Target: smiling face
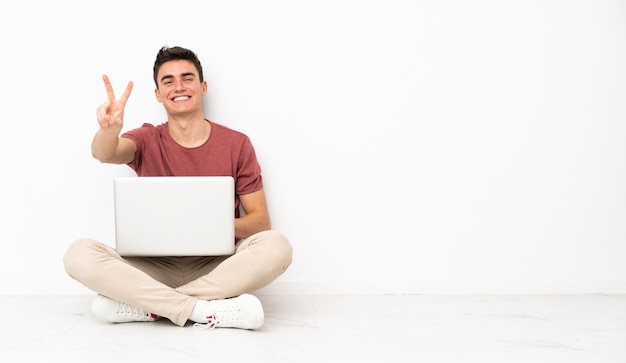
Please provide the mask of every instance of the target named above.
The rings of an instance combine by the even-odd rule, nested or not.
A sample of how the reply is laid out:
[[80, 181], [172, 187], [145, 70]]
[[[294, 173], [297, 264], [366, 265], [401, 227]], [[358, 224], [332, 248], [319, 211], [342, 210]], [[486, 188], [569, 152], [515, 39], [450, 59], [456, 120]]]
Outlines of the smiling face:
[[201, 81], [197, 70], [192, 62], [185, 60], [172, 60], [162, 64], [159, 70], [156, 78], [157, 86], [155, 93], [157, 100], [163, 104], [169, 116], [170, 115], [177, 116], [187, 114], [198, 114], [202, 115], [202, 105], [201, 100], [202, 96], [206, 95], [207, 89], [206, 81]]

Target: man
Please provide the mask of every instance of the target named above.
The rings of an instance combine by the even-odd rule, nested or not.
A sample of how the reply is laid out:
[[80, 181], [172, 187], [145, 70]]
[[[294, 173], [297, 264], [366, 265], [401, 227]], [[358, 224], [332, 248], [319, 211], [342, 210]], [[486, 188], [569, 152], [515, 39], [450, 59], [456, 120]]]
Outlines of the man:
[[[122, 257], [111, 247], [90, 239], [80, 239], [70, 245], [64, 257], [65, 269], [70, 276], [98, 294], [91, 305], [95, 315], [110, 322], [152, 321], [163, 317], [182, 327], [190, 320], [199, 328], [229, 327], [247, 329], [257, 329], [264, 323], [263, 305], [250, 293], [269, 284], [284, 272], [292, 262], [292, 247], [284, 235], [272, 230], [260, 169], [253, 146], [246, 135], [205, 119], [201, 101], [207, 90], [200, 61], [193, 51], [179, 47], [164, 47], [158, 51], [153, 70], [156, 100], [164, 105], [168, 120], [160, 125], [147, 124], [122, 134], [125, 105], [130, 95], [133, 85], [130, 81], [120, 98], [116, 99], [112, 86], [107, 75], [102, 76], [109, 100], [97, 108], [97, 120], [100, 127], [92, 142], [92, 156], [103, 163], [127, 164], [140, 176], [196, 176], [231, 175], [235, 181], [235, 235], [238, 240], [235, 254], [227, 256], [171, 257]], [[245, 214], [240, 216], [239, 205]]]

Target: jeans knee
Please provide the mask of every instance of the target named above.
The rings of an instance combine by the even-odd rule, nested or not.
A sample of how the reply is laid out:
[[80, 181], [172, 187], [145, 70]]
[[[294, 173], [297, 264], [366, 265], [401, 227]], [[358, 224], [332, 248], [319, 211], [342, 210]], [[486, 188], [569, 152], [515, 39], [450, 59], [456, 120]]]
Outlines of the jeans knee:
[[282, 266], [283, 271], [287, 269], [292, 262], [293, 256], [293, 248], [291, 244], [286, 236], [280, 232], [276, 231], [268, 231], [272, 242], [272, 251], [275, 257], [278, 264]]
[[89, 251], [96, 242], [89, 239], [79, 239], [72, 242], [67, 249], [63, 257], [63, 262], [66, 273], [75, 278], [80, 272], [85, 270], [86, 265], [90, 263], [86, 257]]

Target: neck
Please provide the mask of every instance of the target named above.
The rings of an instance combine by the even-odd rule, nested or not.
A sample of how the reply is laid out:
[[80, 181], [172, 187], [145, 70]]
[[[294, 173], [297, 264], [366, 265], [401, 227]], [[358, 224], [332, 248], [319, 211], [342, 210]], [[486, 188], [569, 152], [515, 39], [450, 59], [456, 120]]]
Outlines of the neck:
[[182, 146], [187, 147], [196, 147], [202, 145], [209, 138], [211, 130], [211, 124], [203, 118], [188, 119], [170, 118], [168, 121], [168, 130], [173, 139]]

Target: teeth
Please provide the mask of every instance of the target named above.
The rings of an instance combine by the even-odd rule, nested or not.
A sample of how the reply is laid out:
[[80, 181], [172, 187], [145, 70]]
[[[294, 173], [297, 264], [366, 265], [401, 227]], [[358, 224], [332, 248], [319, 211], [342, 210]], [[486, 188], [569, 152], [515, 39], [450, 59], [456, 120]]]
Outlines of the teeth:
[[187, 96], [181, 96], [179, 97], [174, 98], [174, 101], [177, 101], [189, 99], [188, 98]]

